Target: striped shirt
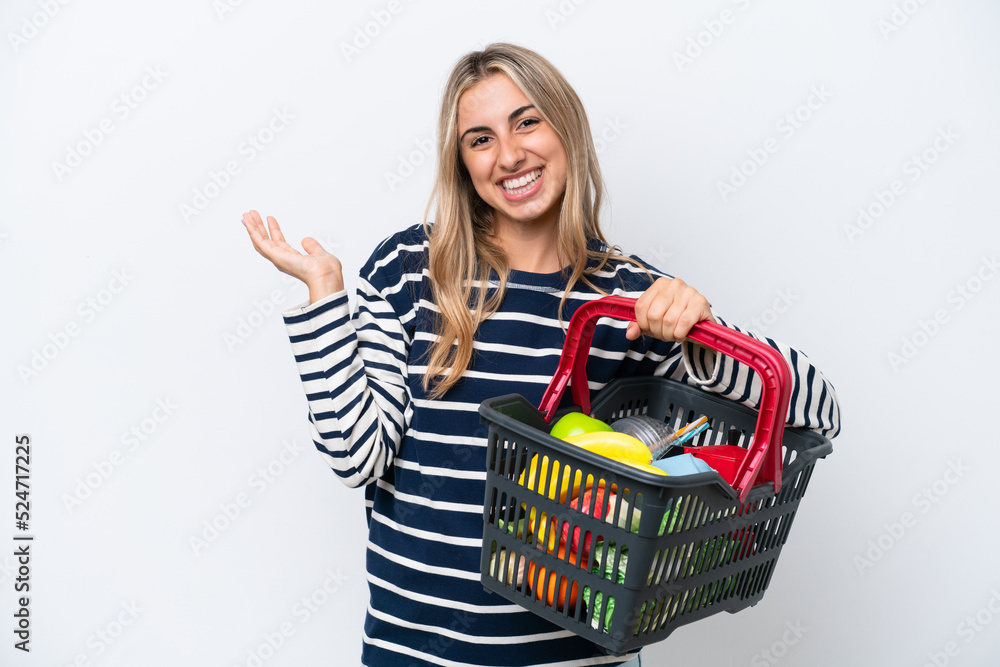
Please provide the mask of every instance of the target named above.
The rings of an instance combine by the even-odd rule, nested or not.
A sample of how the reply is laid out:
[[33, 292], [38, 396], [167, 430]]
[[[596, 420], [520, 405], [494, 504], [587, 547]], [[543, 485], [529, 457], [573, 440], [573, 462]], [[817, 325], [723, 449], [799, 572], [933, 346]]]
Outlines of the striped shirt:
[[[346, 290], [282, 313], [307, 399], [311, 438], [327, 463], [346, 486], [365, 486], [368, 524], [367, 567], [370, 596], [364, 627], [362, 663], [370, 667], [393, 665], [559, 665], [565, 667], [620, 664], [634, 656], [607, 656], [602, 649], [483, 589], [480, 572], [487, 431], [477, 415], [482, 400], [515, 392], [537, 405], [557, 366], [565, 336], [557, 310], [566, 285], [564, 275], [511, 271], [502, 307], [479, 327], [469, 368], [444, 398], [429, 401], [422, 386], [427, 351], [434, 338], [435, 312], [427, 266], [427, 237], [420, 223], [383, 241], [360, 272], [355, 313], [351, 314]], [[599, 390], [617, 376], [666, 375], [755, 407], [761, 388], [749, 369], [691, 343], [669, 343], [646, 336], [631, 342], [624, 337], [624, 322], [604, 317], [596, 328], [587, 372], [591, 391]], [[763, 338], [785, 355], [795, 378], [788, 422], [834, 436], [839, 429], [839, 408], [833, 387], [801, 352]], [[638, 297], [650, 284], [650, 276], [641, 267], [619, 258], [590, 278], [607, 293]], [[583, 303], [602, 295], [579, 283], [569, 295], [562, 322]], [[654, 278], [665, 274], [649, 267]]]

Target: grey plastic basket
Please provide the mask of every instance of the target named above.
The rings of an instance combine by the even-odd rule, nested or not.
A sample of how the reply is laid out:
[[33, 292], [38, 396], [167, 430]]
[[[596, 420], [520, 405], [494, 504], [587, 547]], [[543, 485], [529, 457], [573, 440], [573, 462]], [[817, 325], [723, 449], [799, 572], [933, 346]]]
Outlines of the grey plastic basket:
[[[829, 440], [811, 430], [783, 429], [780, 481], [757, 484], [741, 493], [714, 471], [672, 478], [656, 475], [598, 455], [549, 435], [546, 417], [559, 417], [575, 407], [564, 408], [555, 413], [538, 409], [518, 394], [486, 400], [480, 407], [481, 420], [489, 427], [481, 573], [484, 587], [618, 655], [665, 638], [678, 627], [723, 611], [736, 612], [757, 603], [764, 594], [817, 460], [833, 451]], [[677, 428], [703, 414], [709, 417], [709, 428], [696, 438], [695, 446], [727, 444], [751, 449], [760, 415], [752, 410], [702, 390], [662, 377], [637, 377], [615, 380], [597, 395], [588, 413], [603, 421], [644, 413]], [[584, 505], [586, 486], [614, 491], [619, 500], [608, 517], [608, 492], [599, 507]], [[579, 478], [584, 483], [561, 498], [561, 484]], [[526, 472], [533, 464], [546, 463], [546, 472], [531, 480]], [[570, 544], [589, 545], [589, 554], [582, 561], [583, 547], [574, 555]]]

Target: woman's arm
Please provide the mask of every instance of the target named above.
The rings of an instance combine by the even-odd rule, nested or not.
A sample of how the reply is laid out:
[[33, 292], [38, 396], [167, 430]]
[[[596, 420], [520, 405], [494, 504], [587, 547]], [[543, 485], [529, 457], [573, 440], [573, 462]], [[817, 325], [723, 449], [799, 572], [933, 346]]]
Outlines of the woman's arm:
[[[731, 325], [713, 314], [706, 298], [678, 278], [658, 278], [636, 301], [636, 323], [630, 324], [625, 336], [632, 340], [645, 333], [667, 342], [684, 340], [694, 323], [704, 320], [711, 320], [762, 341], [779, 351], [788, 363], [793, 379], [787, 422], [788, 426], [809, 428], [829, 437], [835, 437], [840, 431], [840, 406], [834, 387], [803, 353], [787, 345]], [[759, 406], [762, 384], [752, 369], [710, 349], [686, 340], [680, 346], [683, 364], [677, 364], [676, 353], [667, 355], [657, 370], [678, 380], [696, 385], [754, 409]]]
[[407, 384], [407, 358], [410, 341], [392, 307], [367, 280], [359, 280], [357, 309], [350, 315], [346, 290], [339, 292], [319, 302], [287, 311], [283, 315], [300, 377], [306, 395], [311, 436], [315, 445], [330, 466], [347, 486], [357, 487], [377, 480], [390, 468], [412, 414], [412, 408]]
[[[730, 324], [716, 315], [715, 320], [720, 324], [768, 344], [782, 355], [788, 364], [793, 380], [786, 424], [792, 427], [805, 427], [832, 439], [839, 433], [841, 428], [839, 400], [832, 384], [804, 353], [785, 344]], [[692, 343], [684, 343], [683, 350], [688, 382], [754, 409], [759, 406], [762, 384], [753, 369], [726, 356]]]
[[[359, 281], [357, 307], [352, 318], [339, 260], [310, 238], [303, 239], [303, 255], [286, 242], [275, 219], [269, 216], [266, 230], [256, 210], [244, 215], [243, 222], [257, 251], [283, 272], [302, 280], [309, 289], [310, 302], [285, 311], [283, 315], [307, 401], [310, 429], [314, 444], [345, 484], [358, 487], [382, 477], [391, 465], [412, 412], [406, 381], [410, 339], [396, 311], [406, 312], [405, 290], [390, 289], [383, 276], [394, 276], [392, 263], [368, 261]], [[386, 296], [390, 292], [397, 303], [390, 303]]]

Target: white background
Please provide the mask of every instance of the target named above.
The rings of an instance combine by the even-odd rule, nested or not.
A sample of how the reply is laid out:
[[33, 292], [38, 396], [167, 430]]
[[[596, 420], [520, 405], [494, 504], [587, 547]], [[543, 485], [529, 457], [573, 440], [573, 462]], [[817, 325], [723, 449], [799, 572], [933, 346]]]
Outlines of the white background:
[[[612, 241], [696, 286], [723, 316], [801, 348], [835, 382], [845, 423], [832, 456], [820, 462], [764, 601], [751, 609], [689, 625], [643, 652], [648, 665], [993, 665], [1000, 652], [1000, 591], [995, 483], [1000, 464], [995, 427], [999, 222], [1000, 8], [988, 0], [765, 2], [408, 2], [321, 3], [314, 0], [146, 3], [6, 1], [0, 16], [0, 283], [2, 290], [0, 513], [0, 663], [7, 665], [247, 665], [269, 635], [290, 629], [267, 667], [355, 664], [365, 603], [363, 494], [342, 487], [309, 443], [304, 400], [278, 312], [306, 297], [253, 251], [239, 218], [250, 207], [278, 217], [292, 243], [312, 234], [341, 257], [352, 277], [380, 239], [422, 218], [435, 167], [423, 151], [433, 136], [443, 81], [458, 56], [493, 40], [514, 41], [539, 51], [565, 73], [587, 106], [611, 196], [603, 224]], [[14, 438], [31, 436], [31, 654], [14, 650]], [[230, 161], [239, 173], [220, 177]]]

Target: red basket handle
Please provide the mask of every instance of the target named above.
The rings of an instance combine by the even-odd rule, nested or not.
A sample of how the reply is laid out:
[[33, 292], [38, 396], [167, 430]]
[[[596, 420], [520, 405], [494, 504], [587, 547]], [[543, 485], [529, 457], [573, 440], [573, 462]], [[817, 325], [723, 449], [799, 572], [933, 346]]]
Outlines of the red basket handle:
[[[792, 378], [786, 360], [777, 350], [762, 342], [711, 321], [701, 321], [691, 329], [688, 338], [747, 365], [757, 372], [763, 386], [754, 436], [746, 455], [739, 467], [732, 485], [740, 494], [740, 502], [744, 501], [758, 477], [760, 482], [773, 482], [775, 492], [780, 491], [782, 468], [782, 439], [791, 391]], [[568, 382], [571, 387], [573, 401], [586, 414], [590, 415], [590, 398], [586, 372], [586, 365], [595, 328], [599, 318], [606, 316], [628, 321], [635, 321], [635, 299], [619, 296], [608, 296], [583, 304], [571, 318], [558, 368], [541, 401], [539, 409], [547, 421], [552, 421]]]

